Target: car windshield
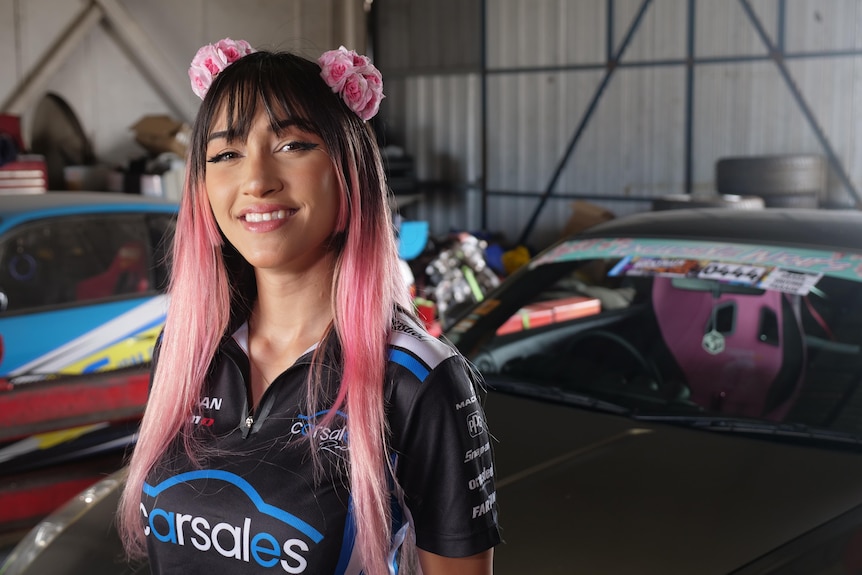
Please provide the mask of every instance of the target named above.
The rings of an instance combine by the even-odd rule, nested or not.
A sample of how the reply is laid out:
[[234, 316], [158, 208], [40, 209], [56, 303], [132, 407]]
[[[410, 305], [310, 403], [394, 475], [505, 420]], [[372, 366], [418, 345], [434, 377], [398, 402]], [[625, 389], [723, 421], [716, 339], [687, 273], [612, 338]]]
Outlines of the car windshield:
[[782, 247], [670, 240], [609, 239], [569, 241], [538, 257], [452, 327], [446, 335], [469, 356], [492, 388], [642, 417], [703, 424], [732, 422], [745, 429], [787, 429], [796, 434], [826, 433], [854, 444], [862, 434], [862, 280], [860, 255]]

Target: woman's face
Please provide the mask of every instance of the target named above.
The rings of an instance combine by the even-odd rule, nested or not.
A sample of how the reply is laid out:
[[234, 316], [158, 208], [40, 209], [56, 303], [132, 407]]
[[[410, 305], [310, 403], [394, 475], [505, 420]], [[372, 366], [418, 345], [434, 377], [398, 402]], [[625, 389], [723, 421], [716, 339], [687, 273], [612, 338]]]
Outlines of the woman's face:
[[339, 187], [331, 159], [320, 137], [302, 129], [286, 119], [277, 132], [271, 128], [269, 119], [265, 112], [258, 112], [246, 141], [227, 141], [225, 113], [216, 117], [206, 150], [205, 182], [210, 204], [218, 225], [228, 240], [254, 268], [281, 271], [303, 271], [327, 255], [327, 241], [334, 232], [339, 206]]

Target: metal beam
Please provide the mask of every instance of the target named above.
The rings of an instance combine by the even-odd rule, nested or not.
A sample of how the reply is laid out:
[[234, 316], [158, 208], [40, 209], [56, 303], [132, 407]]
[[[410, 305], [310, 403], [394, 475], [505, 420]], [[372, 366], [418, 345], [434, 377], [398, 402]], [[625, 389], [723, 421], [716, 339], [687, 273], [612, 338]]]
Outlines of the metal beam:
[[563, 170], [581, 137], [618, 65], [619, 61], [630, 43], [649, 5], [652, 0], [644, 0], [615, 55], [607, 64], [607, 70], [602, 80], [596, 90], [590, 102], [588, 107], [555, 170], [553, 175], [540, 199], [539, 203], [521, 234], [518, 242], [524, 246], [539, 216], [561, 175]]
[[17, 86], [0, 107], [1, 112], [16, 115], [21, 115], [31, 107], [36, 99], [42, 95], [46, 85], [50, 79], [64, 64], [72, 52], [82, 40], [99, 23], [103, 15], [101, 8], [94, 3], [90, 3], [68, 25], [53, 44], [49, 47], [30, 73]]
[[117, 0], [94, 0], [118, 34], [117, 39], [125, 44], [130, 56], [142, 72], [159, 92], [180, 119], [190, 123], [195, 117], [197, 108], [191, 104], [188, 95], [190, 89], [185, 73], [164, 56], [159, 46], [152, 42], [142, 28]]
[[688, 5], [686, 40], [686, 56], [687, 63], [686, 67], [685, 108], [685, 164], [684, 168], [685, 192], [689, 194], [693, 193], [693, 159], [694, 137], [694, 106], [695, 102], [694, 85], [695, 68], [694, 70], [695, 46], [696, 0], [689, 0]]
[[805, 117], [813, 130], [838, 177], [846, 189], [855, 200], [857, 207], [862, 207], [862, 199], [845, 170], [842, 163], [833, 149], [825, 133], [822, 129], [804, 97], [790, 74], [780, 50], [772, 43], [766, 31], [750, 4], [748, 0], [739, 0], [743, 8], [759, 36], [766, 47], [772, 59]]
[[180, 119], [190, 123], [196, 115], [196, 108], [189, 103], [187, 83], [181, 81], [187, 77], [168, 60], [117, 0], [93, 0], [68, 25], [28, 75], [13, 91], [0, 107], [3, 113], [20, 115], [27, 111], [42, 94], [50, 78], [60, 69], [77, 46], [102, 19], [107, 19], [116, 33], [114, 38], [125, 45], [130, 56], [144, 75], [153, 85]]
[[488, 132], [488, 83], [487, 50], [487, 19], [488, 15], [487, 0], [480, 0], [480, 122], [481, 126], [480, 141], [481, 156], [480, 160], [481, 180], [481, 218], [480, 227], [481, 231], [487, 231], [488, 221], [488, 143], [489, 139]]

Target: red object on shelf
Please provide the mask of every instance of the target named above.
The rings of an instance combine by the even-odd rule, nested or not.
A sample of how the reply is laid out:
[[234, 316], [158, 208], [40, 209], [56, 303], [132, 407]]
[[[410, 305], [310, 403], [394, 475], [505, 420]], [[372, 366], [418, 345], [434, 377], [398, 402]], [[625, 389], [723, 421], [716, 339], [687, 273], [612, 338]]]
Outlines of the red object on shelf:
[[600, 299], [573, 295], [572, 297], [546, 301], [528, 305], [522, 308], [497, 329], [497, 336], [515, 332], [596, 314], [601, 311]]
[[442, 327], [436, 317], [437, 313], [436, 308], [436, 304], [432, 301], [419, 298], [413, 300], [419, 317], [429, 334], [435, 338], [442, 335]]
[[25, 151], [24, 145], [21, 133], [20, 117], [16, 115], [6, 114], [0, 114], [0, 133], [5, 133], [10, 135], [14, 140], [19, 152]]

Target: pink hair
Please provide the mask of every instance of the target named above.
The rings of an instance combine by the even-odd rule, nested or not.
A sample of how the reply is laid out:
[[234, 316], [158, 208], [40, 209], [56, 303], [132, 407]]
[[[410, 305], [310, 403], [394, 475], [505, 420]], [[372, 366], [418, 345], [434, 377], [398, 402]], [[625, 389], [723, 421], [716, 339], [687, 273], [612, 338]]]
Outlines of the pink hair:
[[[126, 485], [120, 502], [119, 529], [130, 556], [141, 557], [146, 551], [144, 536], [140, 526], [140, 496], [146, 476], [163, 455], [178, 433], [183, 433], [187, 453], [196, 461], [198, 449], [191, 441], [191, 419], [197, 408], [206, 373], [219, 341], [228, 326], [230, 304], [229, 287], [221, 253], [221, 237], [210, 210], [205, 193], [194, 193], [195, 185], [187, 180], [179, 212], [173, 246], [172, 275], [169, 288], [170, 302], [159, 351], [159, 363], [153, 377], [152, 386], [138, 435], [139, 439], [131, 458]], [[199, 289], [202, 285], [213, 286], [209, 289]], [[196, 358], [186, 362], [181, 358]]]
[[[357, 544], [363, 558], [364, 572], [373, 575], [389, 573], [387, 559], [392, 533], [390, 511], [391, 499], [384, 394], [387, 343], [396, 307], [412, 310], [407, 290], [398, 269], [397, 252], [381, 160], [371, 129], [346, 110], [342, 119], [337, 145], [327, 142], [343, 190], [337, 229], [343, 237], [337, 256], [333, 286], [333, 329], [340, 339], [343, 356], [343, 378], [327, 418], [333, 417], [337, 409], [346, 407], [348, 435], [350, 439], [350, 480], [357, 525]], [[144, 415], [119, 510], [119, 528], [130, 557], [142, 557], [146, 551], [145, 537], [141, 528], [140, 497], [145, 479], [178, 435], [182, 436], [185, 450], [194, 463], [198, 461], [203, 450], [192, 439], [192, 424], [209, 365], [231, 321], [231, 305], [236, 299], [223, 256], [223, 241], [209, 206], [203, 180], [202, 139], [206, 137], [202, 110], [199, 114], [173, 248], [172, 275], [169, 291], [171, 298], [149, 401]], [[211, 114], [223, 97], [227, 101], [225, 83], [238, 65], [234, 64], [218, 77], [203, 105]], [[322, 399], [319, 380], [314, 369], [308, 383], [309, 406], [317, 412]], [[248, 60], [283, 57], [259, 52]], [[266, 86], [259, 95], [270, 113]]]
[[[390, 495], [387, 480], [391, 473], [386, 446], [387, 427], [384, 406], [384, 384], [388, 334], [391, 327], [396, 303], [409, 310], [407, 293], [397, 267], [397, 251], [385, 194], [363, 200], [362, 194], [347, 193], [348, 213], [357, 214], [348, 221], [344, 248], [336, 268], [334, 296], [334, 326], [341, 339], [343, 354], [343, 374], [342, 384], [328, 417], [333, 417], [336, 409], [346, 403], [350, 444], [350, 463], [351, 489], [357, 517], [357, 543], [362, 552], [366, 574], [389, 573], [386, 563], [391, 538]], [[347, 160], [350, 167], [350, 188], [356, 191], [361, 185], [355, 167], [360, 158], [358, 153]]]

